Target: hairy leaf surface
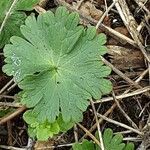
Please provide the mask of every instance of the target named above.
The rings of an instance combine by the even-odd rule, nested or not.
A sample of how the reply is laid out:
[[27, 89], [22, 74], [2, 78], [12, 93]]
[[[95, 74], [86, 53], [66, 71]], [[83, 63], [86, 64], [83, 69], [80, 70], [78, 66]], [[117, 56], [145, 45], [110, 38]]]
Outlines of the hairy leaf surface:
[[[24, 24], [25, 18], [27, 17], [25, 13], [22, 11], [29, 11], [33, 9], [33, 5], [34, 6], [40, 1], [38, 0], [0, 0], [0, 29], [5, 19], [6, 15], [8, 15], [8, 16], [5, 22], [4, 27], [3, 27], [1, 32], [0, 33], [0, 48], [1, 48], [7, 43], [8, 43], [11, 36], [16, 35], [20, 36], [21, 34], [20, 29], [20, 25]], [[14, 3], [13, 7], [12, 8], [13, 1]]]
[[105, 46], [106, 38], [104, 34], [96, 35], [96, 30], [93, 26], [86, 29], [79, 25], [79, 17], [77, 13], [70, 13], [63, 7], [59, 7], [54, 14], [50, 11], [40, 15], [36, 19], [34, 16], [30, 16], [25, 20], [25, 25], [21, 26], [21, 33], [24, 35], [25, 39], [15, 36], [10, 39], [12, 44], [6, 45], [4, 49], [5, 59], [6, 64], [2, 69], [9, 75], [13, 75], [20, 88], [24, 90], [22, 101], [27, 107], [33, 107], [33, 111], [41, 122], [47, 119], [50, 123], [55, 121], [57, 116], [61, 113], [64, 121], [67, 122], [71, 120], [76, 122], [82, 120], [82, 112], [85, 111], [89, 103], [87, 100], [92, 98], [96, 99], [100, 99], [102, 95], [108, 94], [112, 89], [111, 82], [104, 78], [109, 75], [111, 71], [109, 67], [103, 65], [100, 56], [108, 52]]

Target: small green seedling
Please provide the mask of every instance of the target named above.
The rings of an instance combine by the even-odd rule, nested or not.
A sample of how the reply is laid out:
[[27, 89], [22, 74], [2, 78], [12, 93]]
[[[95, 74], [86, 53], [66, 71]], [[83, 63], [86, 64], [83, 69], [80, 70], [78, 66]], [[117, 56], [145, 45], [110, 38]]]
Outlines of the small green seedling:
[[[109, 128], [105, 129], [105, 130], [103, 134], [103, 138], [104, 146], [105, 150], [134, 150], [134, 144], [130, 142], [130, 143], [125, 144], [124, 142], [123, 144], [123, 136], [120, 134], [113, 135], [113, 133], [112, 129]], [[73, 146], [73, 150], [86, 150], [84, 149], [89, 150], [101, 150], [99, 146], [91, 141], [85, 140], [83, 140], [83, 142], [81, 144], [77, 143], [76, 142]], [[96, 137], [98, 137], [97, 134], [96, 132]]]

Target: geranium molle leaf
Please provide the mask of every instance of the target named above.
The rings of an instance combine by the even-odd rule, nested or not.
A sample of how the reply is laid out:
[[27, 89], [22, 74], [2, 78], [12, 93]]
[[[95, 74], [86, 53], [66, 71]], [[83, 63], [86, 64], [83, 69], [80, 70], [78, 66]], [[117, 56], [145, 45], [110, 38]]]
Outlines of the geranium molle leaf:
[[33, 10], [33, 7], [41, 0], [0, 0], [0, 34], [0, 48], [2, 48], [5, 44], [9, 43], [9, 41], [10, 37], [14, 35], [21, 36], [20, 27], [24, 22], [27, 16], [24, 11], [29, 11]]
[[65, 7], [59, 7], [54, 14], [49, 11], [38, 16], [37, 19], [33, 16], [29, 16], [25, 21], [25, 25], [21, 26], [21, 32], [25, 38], [15, 37], [17, 36], [11, 38], [11, 44], [5, 46], [4, 51], [6, 65], [3, 67], [3, 71], [9, 75], [13, 75], [15, 80], [24, 92], [22, 99], [22, 103], [29, 107], [33, 108], [33, 113], [37, 115], [39, 121], [47, 120], [50, 122], [54, 122], [61, 112], [62, 117], [65, 122], [69, 122], [71, 120], [74, 122], [79, 122], [82, 118], [82, 112], [85, 111], [89, 103], [88, 99], [94, 98], [95, 99], [100, 99], [102, 95], [107, 94], [111, 91], [112, 87], [110, 81], [105, 78], [111, 73], [110, 68], [105, 66], [101, 60], [100, 55], [103, 55], [108, 51], [104, 45], [106, 41], [106, 36], [103, 34], [96, 35], [96, 31], [94, 27], [88, 27], [87, 29], [80, 25], [78, 25], [79, 21], [79, 15], [76, 13], [69, 13]]
[[83, 142], [79, 144], [80, 143], [77, 143], [73, 144], [72, 148], [74, 149], [72, 150], [95, 150], [95, 146], [93, 142], [92, 141], [84, 140], [83, 141]]

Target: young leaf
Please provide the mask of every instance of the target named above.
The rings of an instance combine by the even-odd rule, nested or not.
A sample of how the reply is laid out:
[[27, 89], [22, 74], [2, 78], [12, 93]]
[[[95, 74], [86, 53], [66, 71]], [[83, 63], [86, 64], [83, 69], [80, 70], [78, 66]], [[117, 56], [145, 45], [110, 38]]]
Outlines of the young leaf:
[[[134, 150], [134, 145], [133, 143], [129, 143], [127, 144], [123, 143], [123, 138], [122, 134], [119, 134], [113, 135], [113, 133], [112, 129], [108, 128], [106, 129], [105, 130], [103, 134], [103, 139], [105, 150]], [[96, 146], [96, 150], [99, 150], [99, 146], [97, 144]], [[96, 137], [98, 137], [97, 134], [96, 132]]]
[[75, 123], [71, 121], [69, 122], [64, 122], [63, 117], [62, 119], [62, 115], [60, 115], [57, 119], [57, 123], [58, 123], [60, 128], [60, 132], [65, 132], [72, 128], [73, 127]]
[[93, 142], [87, 140], [83, 140], [82, 144], [77, 143], [73, 144], [73, 148], [72, 146], [73, 150], [95, 150], [95, 146]]
[[11, 36], [16, 35], [21, 36], [20, 27], [20, 25], [24, 24], [25, 18], [27, 17], [25, 13], [22, 11], [29, 11], [33, 9], [33, 5], [34, 6], [40, 1], [38, 0], [0, 0], [0, 48], [1, 48], [7, 43], [8, 43]]
[[25, 121], [26, 121], [29, 126], [28, 125], [28, 130], [29, 136], [34, 138], [38, 137], [36, 138], [41, 141], [45, 141], [48, 140], [49, 137], [53, 137], [53, 135], [58, 134], [60, 132], [60, 128], [58, 122], [56, 121], [53, 123], [51, 123], [47, 121], [41, 122], [43, 123], [38, 122], [37, 117], [36, 115], [31, 112], [31, 110], [25, 112], [23, 117]]
[[135, 148], [133, 143], [129, 142], [129, 144], [128, 142], [123, 150], [134, 150]]
[[111, 91], [112, 87], [111, 82], [105, 78], [109, 75], [111, 71], [109, 67], [103, 65], [100, 56], [106, 53], [108, 49], [103, 45], [106, 41], [106, 36], [103, 34], [96, 35], [96, 30], [93, 26], [86, 29], [78, 25], [79, 21], [79, 15], [76, 13], [70, 13], [63, 7], [59, 7], [56, 11], [55, 15], [49, 11], [38, 16], [37, 19], [33, 16], [29, 16], [25, 21], [25, 25], [21, 26], [21, 33], [24, 35], [25, 39], [15, 36], [10, 39], [12, 44], [6, 45], [4, 49], [5, 61], [7, 64], [3, 67], [3, 71], [9, 75], [13, 75], [20, 88], [24, 90], [22, 101], [22, 103], [29, 107], [33, 108], [33, 113], [37, 115], [39, 121], [43, 122], [47, 119], [50, 123], [54, 122], [61, 112], [64, 122], [71, 122], [69, 121], [77, 122], [82, 119], [82, 112], [85, 111], [89, 103], [87, 100], [92, 98], [96, 99], [100, 99], [102, 95], [107, 94]]
[[[118, 135], [113, 136], [113, 131], [111, 129], [107, 128], [104, 132], [103, 135], [104, 149], [107, 150], [134, 150], [134, 144], [132, 143], [128, 143], [126, 144], [122, 143], [123, 137], [121, 134], [116, 134]], [[72, 146], [73, 150], [101, 150], [99, 146], [98, 145], [93, 143], [93, 142], [87, 140], [83, 140], [82, 144], [76, 143]], [[97, 137], [98, 140], [98, 135], [97, 131], [95, 136]]]
[[58, 134], [60, 130], [59, 126], [57, 122], [55, 122], [51, 124], [47, 122], [46, 122], [42, 124], [39, 124], [39, 126], [37, 126], [37, 132], [36, 136], [37, 134], [37, 139], [41, 141], [46, 141], [50, 136], [52, 139], [53, 135]]
[[33, 138], [37, 138], [39, 140], [44, 141], [48, 140], [49, 137], [53, 137], [54, 135], [59, 133], [60, 132], [65, 132], [69, 130], [69, 129], [73, 127], [74, 123], [75, 122], [64, 122], [62, 118], [62, 115], [59, 115], [59, 116], [55, 122], [53, 123], [48, 122], [47, 120], [43, 122], [42, 123], [37, 120], [37, 116], [34, 114], [33, 114], [31, 110], [27, 111], [26, 111], [23, 116], [24, 119], [28, 125], [28, 132], [29, 136]]

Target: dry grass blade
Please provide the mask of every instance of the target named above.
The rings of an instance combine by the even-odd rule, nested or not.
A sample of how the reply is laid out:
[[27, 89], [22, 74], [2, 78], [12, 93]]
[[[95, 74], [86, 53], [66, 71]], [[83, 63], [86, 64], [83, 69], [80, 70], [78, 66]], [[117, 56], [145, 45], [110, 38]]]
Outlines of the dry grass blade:
[[97, 113], [98, 117], [103, 118], [105, 120], [118, 126], [120, 126], [129, 130], [131, 130], [131, 131], [136, 133], [140, 135], [143, 135], [143, 132], [141, 132], [138, 130], [131, 127], [127, 125], [114, 120], [106, 117], [107, 116], [100, 115], [102, 114]]
[[[104, 116], [106, 116], [106, 117], [116, 108], [117, 104], [115, 103], [105, 112]], [[148, 69], [144, 70], [146, 71], [142, 71], [144, 72], [139, 76], [135, 82], [137, 82], [137, 83], [141, 81], [146, 74], [148, 73]], [[97, 125], [96, 123], [88, 130], [91, 132], [92, 132], [96, 129]], [[100, 124], [101, 124], [103, 120], [101, 117], [98, 121], [99, 123]], [[85, 134], [80, 140], [80, 141], [84, 139], [84, 137], [85, 139], [87, 135]], [[129, 92], [130, 90], [131, 89], [127, 89], [124, 93], [124, 94]], [[121, 100], [120, 98], [119, 100]], [[113, 100], [113, 97], [112, 98]]]
[[100, 144], [101, 150], [105, 150], [104, 147], [103, 138], [102, 140], [102, 135], [99, 122], [98, 119], [96, 110], [94, 104], [92, 100], [90, 100], [92, 107], [95, 117], [97, 128], [100, 141]]
[[[104, 18], [105, 18], [106, 15], [108, 14], [108, 13], [115, 4], [116, 2], [114, 2], [109, 6], [108, 9], [106, 9], [106, 11], [104, 13], [101, 17], [97, 24], [96, 24], [96, 29], [98, 29]], [[106, 8], [107, 8], [107, 7]]]
[[112, 94], [115, 101], [118, 107], [121, 112], [125, 117], [128, 121], [130, 124], [131, 122], [131, 124], [135, 129], [139, 130], [139, 128], [137, 126], [127, 114], [123, 109], [120, 104], [118, 100], [117, 100], [114, 92], [113, 90]]
[[2, 94], [14, 81], [14, 79], [12, 79], [0, 90], [0, 94]]
[[19, 108], [12, 113], [4, 116], [5, 117], [0, 118], [0, 125], [1, 125], [12, 119], [27, 109], [26, 108], [25, 106], [21, 106], [23, 107]]
[[79, 123], [77, 123], [78, 126], [91, 138], [94, 142], [100, 146], [101, 146], [100, 142], [97, 140], [95, 136], [92, 136], [94, 135], [90, 133], [89, 130], [88, 130], [83, 126]]
[[[133, 40], [122, 34], [107, 26], [102, 23], [101, 23], [99, 27], [102, 31], [104, 31], [109, 35], [114, 37], [112, 38], [114, 38], [127, 42], [132, 45], [136, 47], [137, 47], [137, 44]], [[77, 10], [73, 8], [71, 8], [73, 7], [64, 1], [62, 0], [56, 0], [59, 5], [62, 5], [68, 8], [68, 10], [73, 11], [74, 11], [78, 12], [82, 20], [83, 20], [92, 24], [92, 25], [96, 25], [97, 23], [98, 22], [94, 19], [90, 17], [85, 15], [78, 10]]]
[[[123, 94], [116, 96], [116, 99], [121, 99], [134, 96], [137, 95], [142, 94], [146, 92], [149, 92], [150, 90], [150, 86], [146, 86], [148, 87], [145, 87], [141, 89], [136, 90], [132, 92], [125, 94]], [[111, 101], [113, 100], [113, 97], [105, 97], [107, 98], [103, 98], [100, 100], [95, 101], [94, 103], [101, 103]]]
[[[129, 9], [125, 0], [118, 0], [118, 1], [115, 5], [124, 23], [132, 37], [139, 47], [141, 51], [149, 63], [150, 61], [150, 59], [146, 51], [144, 45], [143, 47], [141, 40], [142, 42], [142, 37], [140, 33], [137, 30], [138, 25], [137, 24]], [[116, 0], [112, 0], [114, 1]]]
[[[115, 103], [104, 113], [104, 117], [105, 115], [106, 117], [115, 109], [116, 105], [116, 103]], [[89, 132], [93, 132], [96, 128], [97, 127], [97, 123], [95, 123], [89, 130]], [[104, 121], [103, 120], [101, 117], [98, 121], [99, 125], [100, 124]], [[80, 141], [87, 137], [87, 134], [85, 134], [80, 140]]]
[[130, 84], [135, 86], [137, 88], [143, 88], [135, 82], [131, 80], [131, 79], [124, 75], [124, 73], [123, 73], [114, 66], [104, 58], [101, 56], [102, 61], [107, 65], [117, 74]]
[[0, 148], [10, 150], [29, 150], [26, 148], [20, 148], [11, 146], [1, 145], [0, 144]]

